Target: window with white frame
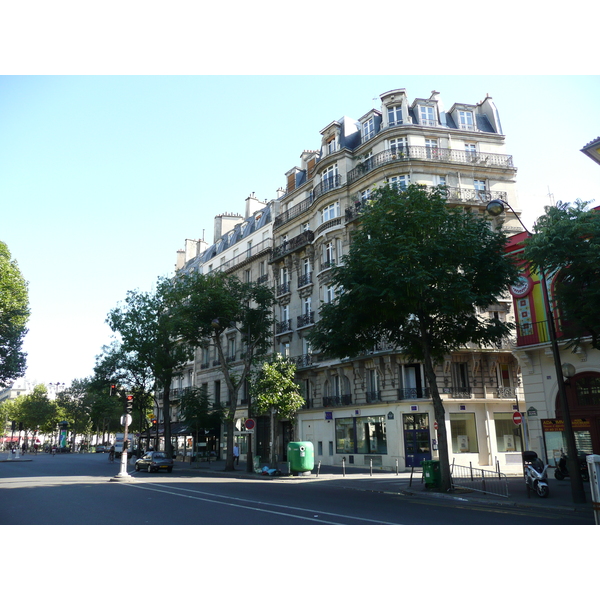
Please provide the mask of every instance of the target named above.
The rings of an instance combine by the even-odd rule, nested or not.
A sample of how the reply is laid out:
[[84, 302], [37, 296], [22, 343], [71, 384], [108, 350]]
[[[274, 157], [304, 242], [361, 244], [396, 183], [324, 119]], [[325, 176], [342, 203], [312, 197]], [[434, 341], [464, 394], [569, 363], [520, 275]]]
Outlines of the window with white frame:
[[332, 219], [336, 218], [340, 216], [340, 207], [339, 200], [327, 206], [322, 210], [321, 215], [321, 220], [323, 223]]
[[467, 157], [475, 157], [476, 152], [477, 148], [475, 143], [465, 143], [465, 152], [467, 153]]
[[465, 111], [459, 110], [458, 113], [459, 128], [472, 131], [475, 129], [474, 124], [473, 113], [470, 111]]
[[303, 303], [303, 312], [304, 316], [309, 316], [311, 312], [312, 308], [312, 303], [310, 295], [309, 297], [304, 298]]
[[389, 144], [390, 150], [392, 154], [406, 154], [408, 145], [406, 137], [401, 137], [399, 138], [394, 138], [389, 140]]
[[337, 164], [334, 164], [325, 169], [321, 174], [321, 181], [324, 192], [325, 191], [335, 188], [338, 172], [338, 168]]
[[403, 123], [402, 112], [402, 106], [400, 105], [388, 107], [388, 122], [390, 126], [400, 125]]
[[485, 191], [486, 189], [486, 181], [484, 180], [479, 180], [475, 179], [474, 182], [474, 188], [479, 191]]
[[362, 142], [367, 141], [375, 135], [375, 125], [374, 118], [371, 118], [362, 124]]
[[371, 196], [371, 190], [372, 189], [369, 188], [362, 190], [359, 193], [359, 197], [361, 201], [365, 201], [369, 199]]
[[337, 143], [335, 137], [334, 137], [327, 141], [327, 154], [331, 154], [337, 150]]
[[323, 249], [323, 267], [327, 268], [335, 264], [335, 245], [333, 241], [329, 241], [324, 244]]
[[406, 190], [410, 182], [410, 175], [401, 175], [397, 176], [390, 177], [388, 181], [391, 186], [397, 189], [402, 190]]
[[425, 139], [426, 157], [430, 159], [434, 159], [438, 157], [438, 140], [429, 138], [430, 139]]
[[311, 273], [311, 263], [309, 258], [305, 257], [303, 260], [302, 270], [305, 277], [309, 277]]
[[437, 120], [435, 116], [435, 110], [433, 106], [419, 106], [420, 120], [420, 124], [424, 125], [433, 126], [437, 125]]
[[333, 302], [335, 298], [336, 294], [335, 293], [335, 287], [332, 285], [328, 285], [325, 287], [324, 294], [324, 302], [329, 303]]

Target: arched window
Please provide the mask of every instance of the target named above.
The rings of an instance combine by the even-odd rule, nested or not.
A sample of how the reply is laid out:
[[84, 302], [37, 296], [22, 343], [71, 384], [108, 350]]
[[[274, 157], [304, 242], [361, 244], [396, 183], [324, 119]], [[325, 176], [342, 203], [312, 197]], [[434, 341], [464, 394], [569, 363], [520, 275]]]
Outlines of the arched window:
[[578, 406], [600, 406], [600, 377], [587, 376], [581, 378], [576, 381], [576, 394]]

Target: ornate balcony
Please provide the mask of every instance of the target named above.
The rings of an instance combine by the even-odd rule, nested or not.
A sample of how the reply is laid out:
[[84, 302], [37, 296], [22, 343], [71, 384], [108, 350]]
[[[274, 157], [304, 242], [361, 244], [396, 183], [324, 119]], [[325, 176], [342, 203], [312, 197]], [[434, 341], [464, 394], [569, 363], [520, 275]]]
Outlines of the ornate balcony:
[[397, 388], [397, 396], [399, 401], [419, 399], [429, 399], [430, 395], [429, 388]]
[[276, 334], [279, 335], [287, 332], [292, 331], [292, 321], [291, 319], [287, 319], [276, 324]]
[[358, 165], [348, 173], [348, 183], [351, 184], [378, 167], [395, 162], [405, 162], [413, 160], [420, 160], [474, 165], [485, 167], [514, 168], [511, 155], [474, 152], [444, 148], [434, 148], [423, 146], [405, 146], [400, 149], [383, 151], [372, 156]]
[[298, 250], [314, 241], [314, 232], [310, 230], [307, 230], [278, 246], [273, 249], [270, 261], [272, 262], [288, 254]]

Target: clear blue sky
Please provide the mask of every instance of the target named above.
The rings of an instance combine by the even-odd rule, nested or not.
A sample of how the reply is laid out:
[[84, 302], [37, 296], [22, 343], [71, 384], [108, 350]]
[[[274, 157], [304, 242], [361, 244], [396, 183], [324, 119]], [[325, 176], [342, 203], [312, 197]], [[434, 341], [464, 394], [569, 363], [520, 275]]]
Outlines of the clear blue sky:
[[357, 118], [379, 104], [378, 95], [390, 89], [406, 87], [410, 100], [438, 91], [448, 109], [454, 102], [477, 103], [489, 92], [497, 106], [510, 152], [516, 165], [519, 197], [528, 226], [541, 214], [551, 192], [555, 200], [600, 199], [600, 167], [580, 152], [580, 148], [600, 134], [600, 115], [596, 108], [600, 91], [600, 77], [404, 76], [216, 76], [118, 77], [0, 76], [0, 202], [2, 206], [0, 233], [28, 282], [32, 315], [25, 344], [29, 365], [27, 377], [42, 382], [66, 382], [92, 374], [95, 357], [112, 334], [104, 322], [108, 311], [124, 299], [129, 289], [151, 290], [158, 276], [172, 274], [177, 251], [187, 238], [212, 237], [213, 217], [218, 211], [243, 212], [245, 198], [253, 191], [261, 199], [273, 199], [277, 188], [285, 185], [284, 173], [298, 163], [302, 150], [319, 148], [319, 130], [344, 115]]

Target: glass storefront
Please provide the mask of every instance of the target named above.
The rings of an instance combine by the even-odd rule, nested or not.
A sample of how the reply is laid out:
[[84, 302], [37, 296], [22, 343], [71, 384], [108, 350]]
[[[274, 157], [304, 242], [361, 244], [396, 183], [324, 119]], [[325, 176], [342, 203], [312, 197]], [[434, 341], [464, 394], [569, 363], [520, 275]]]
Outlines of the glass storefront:
[[498, 452], [521, 452], [522, 448], [520, 430], [519, 426], [516, 426], [513, 421], [513, 413], [493, 413], [496, 433], [496, 443]]
[[450, 422], [452, 446], [452, 452], [456, 454], [463, 453], [478, 453], [478, 443], [476, 429], [475, 413], [450, 413]]
[[386, 425], [384, 416], [370, 416], [366, 417], [352, 417], [335, 419], [336, 445], [336, 453], [341, 454], [387, 454], [387, 448]]

